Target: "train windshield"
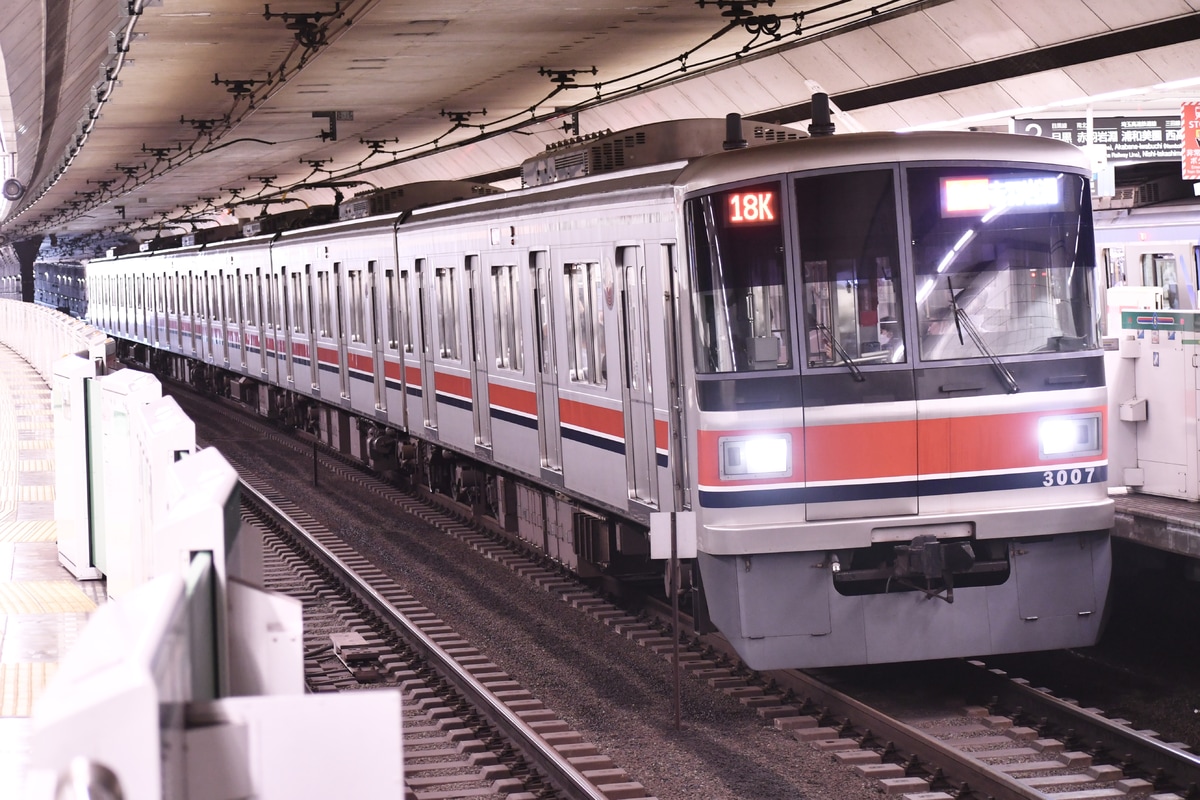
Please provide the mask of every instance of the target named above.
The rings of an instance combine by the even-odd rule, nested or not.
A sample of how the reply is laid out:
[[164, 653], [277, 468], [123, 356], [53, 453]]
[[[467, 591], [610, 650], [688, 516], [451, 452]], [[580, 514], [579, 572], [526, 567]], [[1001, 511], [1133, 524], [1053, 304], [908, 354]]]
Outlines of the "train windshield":
[[[1097, 349], [1098, 330], [1091, 289], [1095, 263], [1088, 179], [1047, 170], [1000, 167], [899, 167], [889, 166], [793, 176], [787, 226], [780, 180], [726, 189], [689, 200], [686, 209], [693, 261], [695, 356], [699, 374], [792, 369], [795, 349], [808, 367], [867, 367]], [[805, 335], [793, 336], [787, 250], [797, 246], [797, 312]], [[902, 207], [909, 213], [909, 230], [901, 226]]]
[[789, 312], [790, 305], [782, 219], [780, 215], [781, 183], [770, 182], [700, 197], [688, 203], [688, 221], [693, 249], [694, 279], [695, 346], [697, 371], [703, 373], [742, 372], [791, 368], [792, 333]]
[[1095, 263], [1088, 182], [1081, 176], [1015, 168], [914, 168], [908, 171], [908, 198], [911, 217], [919, 349], [923, 361], [1085, 350], [1097, 348], [1096, 317], [1092, 308], [1091, 275]]
[[806, 358], [809, 366], [898, 364], [910, 360], [905, 350], [894, 169], [888, 168], [807, 176], [796, 179], [795, 186], [806, 339]]

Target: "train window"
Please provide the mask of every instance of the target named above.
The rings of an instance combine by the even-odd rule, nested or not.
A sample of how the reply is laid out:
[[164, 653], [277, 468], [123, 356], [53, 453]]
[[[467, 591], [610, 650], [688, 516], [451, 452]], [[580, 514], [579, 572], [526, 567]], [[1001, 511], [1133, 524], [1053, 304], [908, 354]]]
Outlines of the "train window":
[[496, 368], [513, 370], [519, 372], [523, 372], [523, 342], [521, 322], [521, 308], [519, 288], [519, 271], [515, 265], [500, 265], [491, 268], [496, 348]]
[[266, 317], [264, 307], [265, 302], [263, 284], [263, 276], [261, 268], [256, 268], [252, 296], [256, 308], [255, 313], [257, 324], [261, 329], [265, 328], [266, 322]]
[[387, 349], [394, 351], [399, 350], [399, 320], [397, 302], [398, 291], [396, 271], [388, 268], [385, 272], [386, 309], [385, 314], [388, 328], [387, 335]]
[[455, 284], [455, 270], [447, 268], [436, 268], [435, 273], [436, 292], [438, 305], [439, 343], [440, 355], [444, 358], [458, 360], [460, 356], [458, 321], [458, 297]]
[[266, 324], [269, 329], [276, 330], [280, 327], [276, 324], [277, 313], [277, 298], [278, 294], [277, 279], [273, 272], [267, 272], [266, 279], [267, 296], [265, 305], [266, 311]]
[[693, 257], [693, 293], [696, 370], [702, 374], [790, 368], [793, 336], [790, 322], [787, 272], [780, 208], [781, 184], [775, 181], [699, 197], [688, 201], [686, 214]]
[[377, 284], [375, 275], [376, 261], [368, 261], [367, 269], [368, 279], [368, 303], [370, 314], [371, 336], [372, 343], [377, 349], [380, 342], [380, 329], [378, 317]]
[[318, 273], [319, 283], [319, 332], [322, 337], [332, 338], [332, 308], [330, 300], [329, 279], [330, 275], [328, 271], [322, 271]]
[[210, 314], [211, 319], [215, 321], [219, 321], [221, 317], [220, 310], [220, 285], [218, 275], [212, 275], [210, 278], [211, 287]]
[[299, 272], [292, 272], [291, 276], [292, 326], [294, 332], [303, 333], [307, 331], [306, 318], [306, 308], [303, 275]]
[[896, 363], [907, 361], [902, 310], [894, 172], [890, 169], [835, 173], [797, 178], [796, 183], [797, 212], [808, 366], [836, 366], [848, 360], [862, 365]]
[[1093, 349], [1099, 346], [1092, 278], [1095, 262], [1088, 178], [1056, 172], [1009, 168], [926, 168], [909, 169], [908, 186], [921, 358], [928, 360], [978, 358]]
[[1163, 288], [1164, 307], [1174, 309], [1180, 307], [1179, 288], [1179, 276], [1178, 259], [1174, 252], [1168, 253], [1143, 253], [1140, 257], [1142, 276], [1142, 286], [1153, 286]]
[[254, 275], [250, 274], [243, 275], [244, 287], [243, 291], [244, 303], [244, 318], [248, 326], [258, 326], [257, 311], [257, 302], [255, 288]]
[[564, 272], [566, 298], [569, 377], [571, 381], [603, 386], [607, 384], [606, 361], [604, 334], [604, 291], [601, 279], [601, 271], [599, 263], [571, 263], [565, 265]]
[[240, 289], [234, 275], [226, 275], [226, 285], [227, 289], [225, 295], [226, 318], [229, 323], [236, 323], [240, 318], [241, 304]]
[[[311, 264], [306, 264], [304, 273], [306, 289], [304, 293], [304, 304], [306, 312], [306, 319], [308, 323], [305, 330], [311, 332], [315, 319], [314, 314], [312, 290], [312, 269]], [[315, 341], [314, 344], [313, 342], [315, 356]]]
[[363, 299], [362, 270], [348, 270], [347, 275], [349, 299], [348, 319], [349, 325], [349, 341], [358, 342], [364, 341], [364, 322]]
[[1122, 286], [1126, 284], [1125, 252], [1124, 247], [1107, 247], [1102, 249], [1102, 257], [1107, 273], [1107, 284], [1109, 288], [1116, 286]]
[[281, 327], [285, 330], [290, 331], [293, 310], [288, 281], [288, 272], [286, 267], [281, 267], [279, 279], [279, 283], [281, 296]]
[[414, 352], [414, 339], [412, 335], [411, 321], [412, 317], [410, 301], [410, 279], [408, 270], [401, 270], [399, 287], [400, 329], [400, 333], [404, 352], [410, 354]]

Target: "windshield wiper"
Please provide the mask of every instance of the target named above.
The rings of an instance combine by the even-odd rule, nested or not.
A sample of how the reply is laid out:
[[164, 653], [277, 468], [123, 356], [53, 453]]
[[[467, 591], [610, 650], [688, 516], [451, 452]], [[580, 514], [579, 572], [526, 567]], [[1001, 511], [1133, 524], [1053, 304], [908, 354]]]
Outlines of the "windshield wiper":
[[866, 381], [860, 368], [853, 361], [848, 353], [832, 333], [828, 326], [821, 323], [817, 323], [815, 328], [825, 335], [834, 350], [853, 374], [855, 381], [860, 382]]
[[1014, 376], [998, 357], [987, 345], [967, 313], [958, 303], [949, 275], [947, 278], [947, 284], [950, 294], [950, 303], [953, 311], [960, 344], [964, 344], [963, 335], [964, 327], [969, 337], [982, 354], [986, 356], [1001, 379], [1009, 393], [1015, 393], [1020, 391], [1020, 387]]

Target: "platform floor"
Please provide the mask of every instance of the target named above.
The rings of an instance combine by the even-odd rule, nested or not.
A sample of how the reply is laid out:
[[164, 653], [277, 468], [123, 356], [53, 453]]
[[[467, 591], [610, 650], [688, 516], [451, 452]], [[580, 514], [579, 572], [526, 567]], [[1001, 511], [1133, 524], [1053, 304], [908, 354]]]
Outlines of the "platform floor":
[[58, 563], [57, 532], [54, 517], [55, 492], [53, 415], [50, 389], [33, 368], [9, 348], [0, 343], [0, 798], [20, 798], [29, 754], [30, 715], [42, 691], [68, 649], [73, 645], [92, 611], [105, 600], [104, 581], [78, 581]]
[[1113, 535], [1156, 549], [1200, 559], [1200, 503], [1133, 493], [1115, 496], [1116, 513]]

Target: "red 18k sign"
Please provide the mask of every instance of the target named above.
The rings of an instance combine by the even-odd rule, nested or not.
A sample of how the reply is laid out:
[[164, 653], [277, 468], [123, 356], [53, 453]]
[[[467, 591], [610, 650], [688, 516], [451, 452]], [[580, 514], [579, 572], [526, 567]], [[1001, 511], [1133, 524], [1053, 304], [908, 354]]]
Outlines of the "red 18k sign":
[[751, 191], [729, 194], [728, 199], [728, 223], [735, 225], [748, 225], [769, 224], [776, 222], [775, 209], [775, 196], [773, 192], [767, 191]]

